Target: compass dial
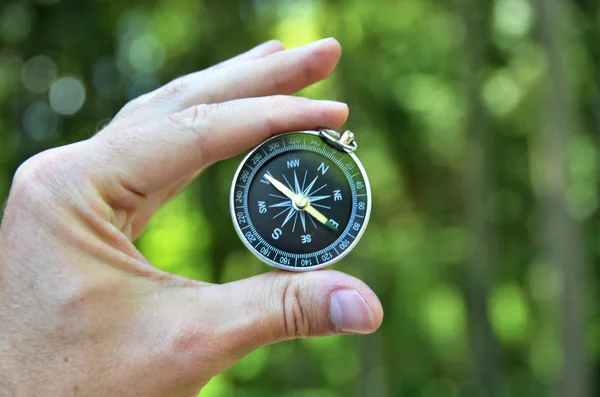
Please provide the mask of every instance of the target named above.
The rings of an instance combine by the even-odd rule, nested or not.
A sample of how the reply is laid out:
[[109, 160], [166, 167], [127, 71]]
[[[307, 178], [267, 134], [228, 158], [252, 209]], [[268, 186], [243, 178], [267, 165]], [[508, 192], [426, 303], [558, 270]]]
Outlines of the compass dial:
[[289, 270], [311, 270], [332, 264], [348, 253], [358, 241], [367, 224], [371, 205], [369, 185], [364, 169], [355, 155], [331, 146], [315, 131], [304, 131], [277, 136], [257, 147], [242, 161], [234, 179], [231, 194], [231, 205], [233, 220], [240, 238], [251, 251], [266, 263]]

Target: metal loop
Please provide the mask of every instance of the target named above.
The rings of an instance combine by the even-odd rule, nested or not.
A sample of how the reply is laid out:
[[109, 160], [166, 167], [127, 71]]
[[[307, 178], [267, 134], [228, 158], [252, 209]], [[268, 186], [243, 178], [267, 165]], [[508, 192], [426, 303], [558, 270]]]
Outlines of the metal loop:
[[341, 134], [334, 130], [328, 129], [320, 129], [319, 131], [320, 135], [324, 138], [331, 144], [339, 149], [349, 152], [354, 152], [357, 148], [357, 143], [354, 138], [354, 133], [349, 130], [344, 131]]

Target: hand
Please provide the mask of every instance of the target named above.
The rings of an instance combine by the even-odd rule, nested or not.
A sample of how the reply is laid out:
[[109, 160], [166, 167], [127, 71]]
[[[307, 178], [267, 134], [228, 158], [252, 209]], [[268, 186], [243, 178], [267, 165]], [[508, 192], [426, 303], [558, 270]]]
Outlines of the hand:
[[276, 133], [322, 127], [339, 128], [347, 117], [345, 104], [286, 96], [331, 74], [340, 57], [340, 46], [331, 39], [300, 48], [284, 51], [280, 43], [272, 41], [210, 69], [184, 76], [127, 104], [106, 128], [90, 139], [36, 155], [21, 166], [16, 173], [0, 229], [0, 395], [22, 396], [45, 395], [191, 396], [216, 375], [256, 348], [286, 339], [344, 333], [371, 333], [382, 322], [382, 310], [376, 295], [361, 281], [333, 270], [299, 274], [277, 271], [223, 285], [212, 285], [165, 273], [148, 262], [132, 242], [143, 230], [153, 213], [194, 179], [202, 169], [219, 160], [239, 154]]

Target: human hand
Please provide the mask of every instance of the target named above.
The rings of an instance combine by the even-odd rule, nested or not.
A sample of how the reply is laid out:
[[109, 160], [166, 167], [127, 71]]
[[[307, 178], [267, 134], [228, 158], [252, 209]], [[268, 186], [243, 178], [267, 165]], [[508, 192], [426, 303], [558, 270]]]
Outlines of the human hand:
[[378, 328], [383, 318], [382, 308], [375, 294], [362, 281], [332, 270], [303, 273], [271, 272], [220, 286], [182, 278], [153, 267], [133, 245], [154, 212], [188, 184], [209, 164], [239, 154], [276, 133], [322, 127], [339, 129], [349, 113], [345, 104], [286, 95], [329, 76], [339, 60], [341, 49], [336, 40], [328, 39], [308, 46], [284, 51], [279, 42], [268, 42], [222, 64], [176, 80], [127, 104], [109, 125], [91, 139], [40, 153], [27, 161], [17, 170], [0, 229], [0, 395], [22, 396], [51, 395], [193, 396], [213, 377], [256, 348], [287, 339], [345, 333], [370, 333]]

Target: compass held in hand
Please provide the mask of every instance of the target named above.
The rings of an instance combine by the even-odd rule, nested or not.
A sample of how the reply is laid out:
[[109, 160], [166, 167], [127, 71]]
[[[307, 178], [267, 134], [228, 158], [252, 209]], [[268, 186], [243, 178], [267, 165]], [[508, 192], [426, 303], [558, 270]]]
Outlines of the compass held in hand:
[[293, 132], [271, 138], [252, 150], [240, 164], [234, 178], [231, 191], [230, 204], [234, 225], [238, 234], [244, 243], [255, 255], [268, 264], [287, 270], [298, 271], [314, 270], [335, 263], [351, 251], [362, 235], [368, 222], [371, 206], [371, 194], [366, 172], [354, 152], [357, 146], [352, 132], [339, 133], [325, 130]]

